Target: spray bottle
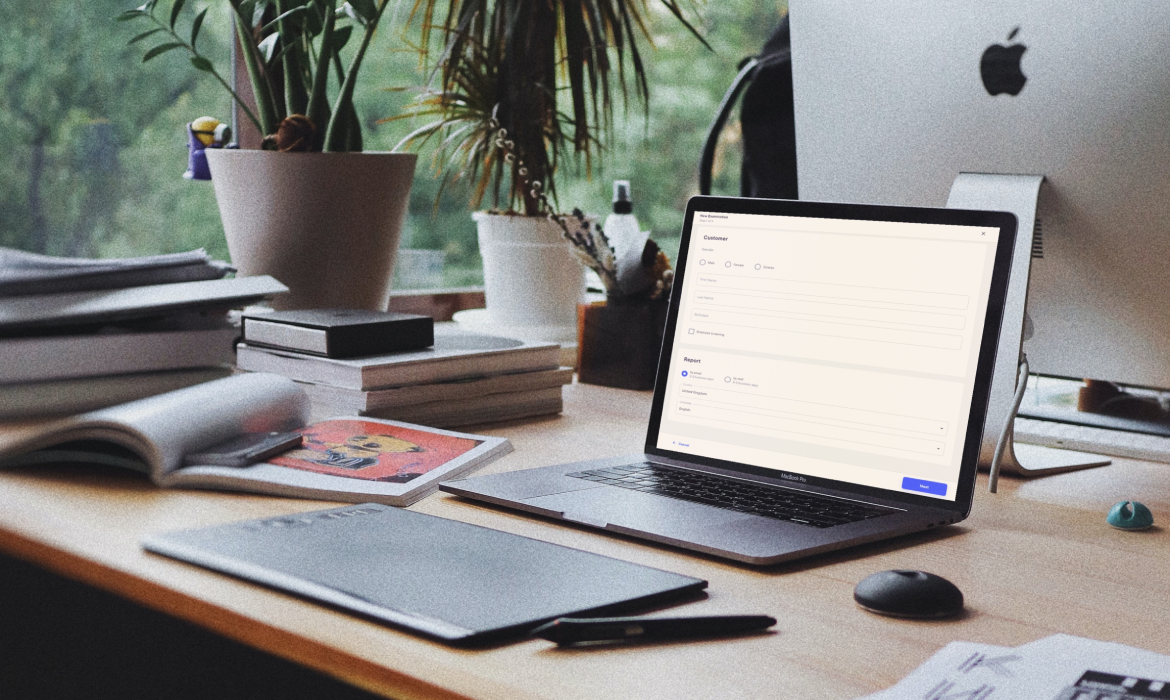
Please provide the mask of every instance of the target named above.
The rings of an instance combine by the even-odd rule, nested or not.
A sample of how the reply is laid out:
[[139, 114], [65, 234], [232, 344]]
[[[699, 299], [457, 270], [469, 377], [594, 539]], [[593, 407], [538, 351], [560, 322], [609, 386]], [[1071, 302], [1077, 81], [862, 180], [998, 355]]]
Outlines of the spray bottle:
[[637, 294], [648, 288], [651, 282], [642, 265], [642, 257], [648, 236], [642, 232], [633, 210], [629, 181], [616, 179], [613, 183], [613, 210], [604, 223], [604, 230], [615, 253], [616, 273], [623, 297]]

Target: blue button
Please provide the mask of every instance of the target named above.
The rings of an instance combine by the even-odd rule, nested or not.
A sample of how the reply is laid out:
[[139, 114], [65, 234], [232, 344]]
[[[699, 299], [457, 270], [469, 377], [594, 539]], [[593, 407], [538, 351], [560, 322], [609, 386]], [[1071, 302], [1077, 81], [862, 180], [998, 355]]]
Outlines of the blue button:
[[917, 479], [909, 477], [904, 477], [902, 483], [902, 488], [909, 491], [925, 493], [941, 496], [946, 495], [947, 485], [948, 484]]
[[683, 377], [687, 377], [688, 376], [688, 372], [684, 370], [681, 374]]

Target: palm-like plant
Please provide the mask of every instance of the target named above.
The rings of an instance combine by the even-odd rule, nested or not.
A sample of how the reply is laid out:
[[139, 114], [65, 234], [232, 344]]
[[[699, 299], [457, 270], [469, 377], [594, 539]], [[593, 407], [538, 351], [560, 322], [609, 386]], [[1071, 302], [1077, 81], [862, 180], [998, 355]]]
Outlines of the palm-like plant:
[[[142, 6], [121, 13], [119, 21], [144, 21], [154, 26], [132, 38], [129, 43], [163, 39], [144, 54], [143, 62], [178, 48], [188, 52], [193, 68], [211, 75], [226, 88], [261, 134], [274, 135], [284, 128], [291, 132], [287, 140], [297, 150], [362, 151], [361, 127], [353, 102], [355, 84], [366, 50], [390, 0], [349, 0], [338, 7], [337, 0], [227, 0], [234, 14], [240, 42], [256, 102], [256, 111], [252, 110], [196, 46], [207, 8], [194, 17], [189, 33], [177, 31], [177, 23], [186, 0], [173, 0], [164, 20], [155, 15], [159, 0], [147, 0]], [[357, 28], [361, 33], [360, 43], [348, 66], [344, 66], [340, 54]], [[328, 97], [331, 72], [337, 86], [334, 98]]]
[[[574, 157], [583, 157], [588, 171], [601, 145], [599, 135], [612, 124], [615, 91], [628, 101], [630, 81], [643, 105], [648, 104], [649, 87], [638, 43], [639, 36], [649, 42], [647, 0], [451, 0], [443, 23], [435, 23], [437, 0], [416, 0], [414, 18], [422, 18], [421, 47], [425, 55], [438, 29], [444, 48], [437, 61], [434, 82], [402, 117], [425, 116], [434, 120], [407, 136], [399, 146], [417, 145], [437, 137], [444, 182], [465, 174], [474, 181], [473, 208], [492, 188], [495, 205], [520, 206], [526, 215], [546, 214], [549, 196], [555, 197], [554, 175], [570, 143]], [[661, 0], [662, 4], [706, 45], [685, 16], [677, 0]]]

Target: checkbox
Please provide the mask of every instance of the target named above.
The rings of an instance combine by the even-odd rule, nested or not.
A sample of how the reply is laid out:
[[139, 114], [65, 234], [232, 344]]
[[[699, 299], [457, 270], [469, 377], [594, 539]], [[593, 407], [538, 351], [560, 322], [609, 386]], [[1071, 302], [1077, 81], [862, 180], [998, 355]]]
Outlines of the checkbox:
[[689, 328], [688, 330], [688, 334], [694, 334], [695, 331], [694, 328]]

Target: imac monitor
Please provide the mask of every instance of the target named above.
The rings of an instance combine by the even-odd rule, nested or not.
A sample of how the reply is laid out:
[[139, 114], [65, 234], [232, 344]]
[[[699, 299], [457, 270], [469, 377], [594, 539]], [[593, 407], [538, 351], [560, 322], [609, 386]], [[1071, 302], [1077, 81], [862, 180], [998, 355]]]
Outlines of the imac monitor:
[[790, 0], [799, 193], [800, 199], [914, 206], [944, 206], [954, 178], [961, 172], [1043, 175], [1028, 296], [1034, 336], [1024, 344], [1033, 372], [1073, 378], [1094, 378], [1147, 387], [1170, 387], [1170, 3], [1163, 0], [1084, 1], [922, 0], [877, 3], [867, 0]]

